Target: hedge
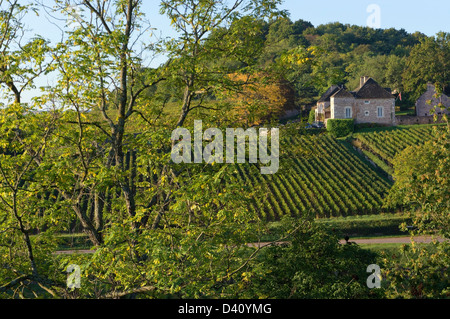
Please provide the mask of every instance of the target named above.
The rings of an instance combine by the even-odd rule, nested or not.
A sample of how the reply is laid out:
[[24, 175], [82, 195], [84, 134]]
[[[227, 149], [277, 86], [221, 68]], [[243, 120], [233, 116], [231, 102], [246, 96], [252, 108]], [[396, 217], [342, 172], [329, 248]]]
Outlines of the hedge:
[[315, 122], [315, 110], [313, 109], [311, 109], [309, 113], [308, 122], [311, 123]]
[[327, 131], [331, 134], [336, 137], [343, 137], [353, 133], [354, 129], [354, 119], [328, 119], [327, 122]]

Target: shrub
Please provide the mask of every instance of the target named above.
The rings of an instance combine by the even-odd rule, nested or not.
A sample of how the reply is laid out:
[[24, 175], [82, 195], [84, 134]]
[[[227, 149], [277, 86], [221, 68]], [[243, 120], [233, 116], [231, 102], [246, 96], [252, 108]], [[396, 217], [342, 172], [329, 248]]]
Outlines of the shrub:
[[315, 122], [315, 110], [313, 109], [311, 109], [309, 113], [308, 122], [308, 123], [312, 123]]
[[353, 133], [354, 129], [354, 120], [352, 119], [329, 119], [327, 122], [327, 131], [330, 132], [333, 136], [338, 137], [343, 137]]

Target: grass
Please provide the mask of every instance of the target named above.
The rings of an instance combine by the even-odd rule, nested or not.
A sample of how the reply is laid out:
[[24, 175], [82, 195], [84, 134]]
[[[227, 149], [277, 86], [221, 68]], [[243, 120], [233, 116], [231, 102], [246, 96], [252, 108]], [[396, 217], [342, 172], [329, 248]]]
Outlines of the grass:
[[[316, 222], [325, 226], [336, 233], [343, 238], [347, 235], [351, 236], [352, 239], [357, 238], [383, 238], [408, 236], [410, 235], [398, 229], [401, 223], [409, 223], [411, 220], [406, 214], [392, 213], [387, 214], [360, 215], [341, 217], [336, 217], [317, 219]], [[269, 241], [276, 240], [282, 236], [281, 227], [281, 222], [275, 221], [267, 224], [270, 233], [262, 237], [261, 241]]]
[[414, 106], [401, 110], [400, 107], [396, 107], [396, 111], [395, 114], [397, 116], [415, 116], [416, 113], [415, 106]]
[[411, 244], [391, 243], [384, 243], [382, 244], [359, 244], [359, 247], [363, 249], [372, 251], [378, 253], [384, 252], [388, 255], [391, 255], [399, 252], [400, 248], [404, 245], [409, 245]]

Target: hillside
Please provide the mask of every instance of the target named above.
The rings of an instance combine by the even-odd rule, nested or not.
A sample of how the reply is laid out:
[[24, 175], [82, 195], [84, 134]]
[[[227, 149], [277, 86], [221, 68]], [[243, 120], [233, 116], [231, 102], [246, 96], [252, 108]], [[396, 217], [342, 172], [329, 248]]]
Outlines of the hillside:
[[256, 166], [249, 164], [238, 166], [239, 179], [252, 190], [256, 184], [262, 188], [262, 195], [256, 198], [250, 208], [255, 210], [264, 218], [268, 220], [275, 220], [285, 215], [298, 216], [308, 213], [313, 213], [317, 218], [337, 216], [343, 216], [378, 213], [383, 211], [383, 199], [393, 184], [375, 172], [372, 166], [350, 151], [345, 143], [327, 135], [289, 135], [282, 137], [281, 146], [280, 170], [274, 175], [265, 176], [260, 174]]
[[392, 161], [397, 154], [409, 146], [421, 144], [429, 140], [433, 137], [433, 125], [426, 125], [416, 126], [401, 126], [386, 128], [381, 128], [363, 131], [357, 133], [353, 136], [357, 142], [356, 144], [382, 159], [387, 164], [391, 166]]

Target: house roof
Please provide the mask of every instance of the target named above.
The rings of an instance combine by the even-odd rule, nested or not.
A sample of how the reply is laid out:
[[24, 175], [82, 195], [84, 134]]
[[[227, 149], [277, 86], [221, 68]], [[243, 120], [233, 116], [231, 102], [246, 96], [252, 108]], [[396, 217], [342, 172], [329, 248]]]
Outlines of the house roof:
[[332, 85], [321, 97], [318, 101], [319, 103], [322, 102], [328, 102], [330, 101], [330, 97], [340, 89], [341, 88], [337, 85]]
[[396, 98], [391, 94], [391, 90], [388, 88], [384, 88], [377, 83], [374, 79], [368, 77], [362, 86], [358, 88], [353, 91], [347, 91], [344, 86], [333, 85], [324, 93], [318, 101], [318, 103], [323, 102], [329, 102], [331, 97], [338, 98], [350, 98], [352, 97], [356, 99], [385, 99]]
[[[436, 90], [435, 85], [429, 82], [427, 84], [427, 91], [422, 95], [424, 95], [429, 91], [433, 91], [431, 92], [436, 93]], [[450, 88], [449, 86], [445, 86], [442, 95], [448, 97], [450, 96]]]
[[349, 92], [345, 89], [344, 88], [340, 88], [337, 92], [332, 95], [332, 97], [337, 98], [352, 98], [355, 96]]
[[376, 81], [371, 78], [369, 78], [362, 86], [354, 91], [354, 94], [356, 98], [361, 99], [381, 99], [394, 98], [394, 96], [384, 88], [379, 85]]

